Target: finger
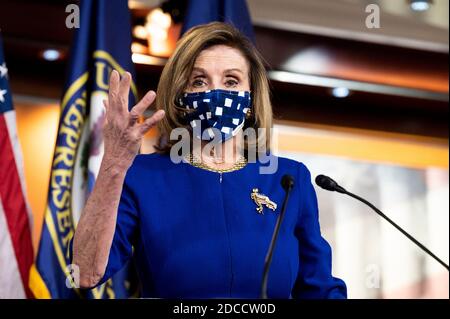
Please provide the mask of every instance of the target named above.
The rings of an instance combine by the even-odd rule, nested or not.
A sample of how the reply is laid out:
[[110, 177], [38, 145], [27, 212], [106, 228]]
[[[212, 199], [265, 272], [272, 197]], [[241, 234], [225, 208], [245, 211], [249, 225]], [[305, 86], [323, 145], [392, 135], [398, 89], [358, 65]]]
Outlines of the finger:
[[141, 135], [144, 135], [154, 126], [161, 120], [164, 118], [165, 114], [164, 110], [158, 110], [158, 111], [154, 113], [151, 117], [146, 119], [139, 127]]
[[103, 104], [105, 113], [104, 118], [102, 125], [103, 130], [104, 128], [108, 122], [108, 118], [109, 112], [108, 107], [109, 107], [108, 103], [109, 104], [107, 99], [104, 99], [102, 100]]
[[120, 95], [126, 97], [128, 100], [128, 97], [130, 89], [131, 79], [131, 75], [129, 72], [125, 72], [122, 76], [120, 81], [119, 88], [119, 93]]
[[102, 100], [105, 110], [108, 111], [108, 109], [109, 105], [108, 100], [104, 99]]
[[112, 71], [110, 75], [109, 88], [109, 90], [110, 92], [117, 93], [118, 91], [120, 76], [118, 72], [119, 71], [113, 70]]
[[145, 95], [132, 109], [137, 115], [141, 116], [144, 112], [153, 102], [155, 100], [156, 94], [154, 91], [150, 90]]
[[114, 118], [114, 116], [115, 116], [108, 99], [103, 99], [102, 101], [103, 103], [105, 115], [105, 118], [108, 119]]
[[105, 117], [105, 122], [111, 115], [109, 108], [109, 103], [107, 99], [104, 99], [102, 100], [104, 108], [103, 110]]
[[[113, 105], [111, 106], [117, 105], [117, 103], [119, 92], [119, 73], [115, 70], [114, 69], [111, 73], [110, 77], [108, 95], [108, 105]], [[110, 110], [113, 111], [115, 110]]]

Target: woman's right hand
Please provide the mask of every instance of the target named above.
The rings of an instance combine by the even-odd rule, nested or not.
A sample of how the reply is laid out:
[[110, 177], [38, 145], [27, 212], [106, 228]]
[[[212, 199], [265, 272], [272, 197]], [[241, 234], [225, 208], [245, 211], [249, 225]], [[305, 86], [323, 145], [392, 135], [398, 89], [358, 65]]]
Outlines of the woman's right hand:
[[148, 91], [144, 97], [128, 112], [128, 100], [131, 82], [131, 74], [127, 72], [123, 75], [121, 80], [119, 74], [116, 70], [112, 70], [110, 77], [108, 100], [103, 100], [106, 111], [105, 121], [103, 129], [104, 141], [104, 159], [109, 159], [117, 165], [126, 169], [130, 166], [138, 152], [144, 135], [163, 118], [165, 114], [163, 110], [159, 110], [141, 123], [138, 123], [139, 117], [143, 115], [144, 111], [152, 104], [155, 99], [156, 95], [154, 91]]

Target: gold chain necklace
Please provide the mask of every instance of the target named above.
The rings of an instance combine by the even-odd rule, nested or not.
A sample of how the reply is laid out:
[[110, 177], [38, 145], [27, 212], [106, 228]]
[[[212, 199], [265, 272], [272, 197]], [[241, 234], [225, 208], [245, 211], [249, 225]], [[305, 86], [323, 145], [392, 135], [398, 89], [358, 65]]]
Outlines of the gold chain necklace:
[[212, 167], [204, 163], [200, 160], [198, 158], [194, 157], [192, 153], [190, 153], [187, 159], [188, 159], [189, 163], [195, 167], [222, 174], [223, 173], [235, 171], [241, 169], [246, 166], [247, 162], [247, 160], [245, 157], [241, 157], [232, 167], [224, 169], [220, 169]]

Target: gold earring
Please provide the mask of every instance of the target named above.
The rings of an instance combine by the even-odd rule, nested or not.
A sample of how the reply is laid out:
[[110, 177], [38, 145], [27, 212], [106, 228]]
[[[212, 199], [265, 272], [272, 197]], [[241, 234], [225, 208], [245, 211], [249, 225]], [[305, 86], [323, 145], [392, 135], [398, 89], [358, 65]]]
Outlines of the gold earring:
[[249, 119], [252, 115], [252, 111], [250, 107], [246, 113], [246, 117], [245, 115], [246, 119]]

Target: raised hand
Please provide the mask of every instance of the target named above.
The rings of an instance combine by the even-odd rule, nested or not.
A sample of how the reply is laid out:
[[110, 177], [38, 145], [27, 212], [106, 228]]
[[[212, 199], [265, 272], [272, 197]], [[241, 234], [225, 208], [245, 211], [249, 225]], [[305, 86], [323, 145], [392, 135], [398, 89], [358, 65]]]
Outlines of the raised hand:
[[142, 99], [128, 112], [128, 99], [131, 82], [131, 75], [127, 72], [123, 75], [121, 80], [119, 74], [116, 70], [112, 70], [110, 78], [108, 100], [103, 100], [106, 111], [106, 117], [103, 129], [105, 149], [104, 157], [115, 162], [121, 166], [128, 168], [131, 164], [138, 151], [145, 133], [164, 117], [164, 110], [159, 110], [141, 123], [137, 122], [147, 108], [152, 104], [155, 99], [156, 95], [154, 91], [148, 91]]

